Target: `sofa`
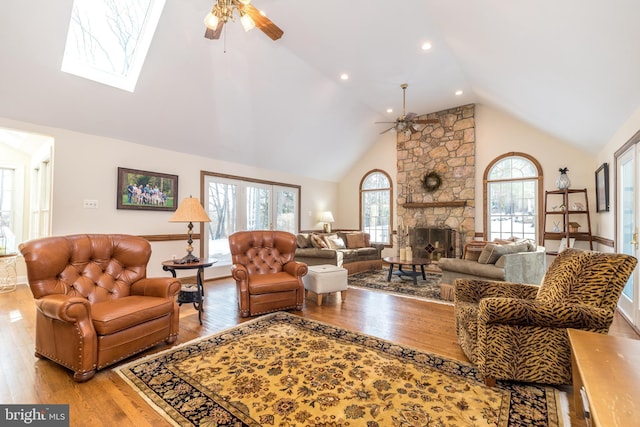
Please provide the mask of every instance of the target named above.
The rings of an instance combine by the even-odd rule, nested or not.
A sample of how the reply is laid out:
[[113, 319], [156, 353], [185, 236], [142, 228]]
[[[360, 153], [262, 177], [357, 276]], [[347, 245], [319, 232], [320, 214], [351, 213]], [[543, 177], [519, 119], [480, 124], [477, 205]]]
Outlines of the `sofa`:
[[462, 258], [443, 258], [439, 260], [438, 266], [442, 271], [442, 283], [453, 284], [457, 278], [501, 281], [517, 283], [540, 284], [546, 270], [546, 252], [544, 247], [535, 245], [531, 240], [516, 240], [514, 241], [496, 241], [492, 242], [478, 241], [469, 242], [465, 246]]
[[382, 269], [381, 253], [384, 248], [384, 244], [370, 244], [370, 234], [360, 231], [337, 231], [330, 233], [313, 232], [309, 233], [300, 233], [296, 235], [297, 247], [294, 260], [309, 265], [320, 265], [325, 264], [334, 265], [346, 269], [349, 274], [370, 270]]

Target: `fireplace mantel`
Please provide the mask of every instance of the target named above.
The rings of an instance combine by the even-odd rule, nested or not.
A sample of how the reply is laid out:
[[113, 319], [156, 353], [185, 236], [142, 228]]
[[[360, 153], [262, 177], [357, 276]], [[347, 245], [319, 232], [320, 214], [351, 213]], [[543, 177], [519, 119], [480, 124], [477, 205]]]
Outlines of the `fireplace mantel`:
[[402, 206], [405, 208], [419, 208], [442, 207], [462, 207], [466, 206], [467, 200], [462, 200], [460, 201], [447, 201], [437, 202], [439, 201], [431, 202], [409, 203], [404, 203]]

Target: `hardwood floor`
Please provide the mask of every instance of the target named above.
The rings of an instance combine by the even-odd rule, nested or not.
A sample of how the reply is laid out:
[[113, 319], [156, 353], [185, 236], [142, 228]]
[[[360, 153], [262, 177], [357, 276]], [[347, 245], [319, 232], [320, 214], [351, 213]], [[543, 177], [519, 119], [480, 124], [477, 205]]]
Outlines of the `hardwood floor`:
[[[108, 368], [98, 372], [90, 382], [79, 384], [74, 382], [69, 371], [50, 361], [37, 359], [34, 354], [35, 305], [29, 287], [23, 284], [14, 292], [0, 295], [0, 403], [70, 404], [71, 426], [158, 426], [167, 424], [148, 404]], [[454, 326], [452, 306], [350, 288], [343, 304], [335, 295], [328, 296], [319, 308], [312, 299], [308, 300], [302, 312], [294, 312], [304, 317], [317, 320], [343, 328], [357, 331], [462, 361], [468, 361], [457, 344]], [[192, 306], [182, 305], [181, 311], [179, 343], [226, 329], [247, 320], [238, 316], [234, 282], [230, 278], [206, 282], [205, 287], [206, 297], [203, 325], [199, 325], [197, 313]], [[640, 338], [621, 316], [616, 316], [610, 334], [635, 338]], [[160, 345], [136, 357], [168, 349], [167, 345]], [[578, 424], [571, 409], [573, 426]], [[564, 390], [570, 393], [572, 389], [568, 387]], [[568, 396], [572, 407], [572, 396]]]

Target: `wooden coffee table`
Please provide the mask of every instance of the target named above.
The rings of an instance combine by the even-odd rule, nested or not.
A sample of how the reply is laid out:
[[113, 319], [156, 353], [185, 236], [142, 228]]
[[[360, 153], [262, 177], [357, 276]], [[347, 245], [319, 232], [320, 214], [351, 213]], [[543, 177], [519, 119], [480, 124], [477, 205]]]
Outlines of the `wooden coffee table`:
[[[414, 258], [411, 260], [402, 260], [398, 257], [386, 257], [382, 260], [389, 264], [389, 273], [387, 278], [387, 282], [391, 280], [392, 275], [396, 275], [401, 278], [406, 277], [411, 277], [414, 284], [417, 284], [417, 278], [420, 274], [424, 280], [426, 280], [425, 265], [430, 265], [430, 260], [423, 258]], [[402, 269], [407, 266], [411, 266], [411, 271], [404, 270]], [[397, 270], [393, 272], [394, 265], [397, 265]], [[417, 266], [420, 266], [420, 271], [417, 271]]]

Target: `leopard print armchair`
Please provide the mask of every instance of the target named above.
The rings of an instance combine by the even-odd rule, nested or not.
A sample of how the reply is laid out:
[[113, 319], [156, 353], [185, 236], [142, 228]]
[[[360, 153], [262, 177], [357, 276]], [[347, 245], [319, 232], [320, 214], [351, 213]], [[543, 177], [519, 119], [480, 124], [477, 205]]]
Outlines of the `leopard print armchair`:
[[637, 262], [636, 258], [628, 255], [569, 249], [558, 255], [547, 271], [540, 286], [459, 278], [455, 283], [454, 306], [457, 336], [462, 349], [471, 362], [479, 368], [489, 385], [495, 384], [495, 379], [552, 384], [571, 384], [571, 353], [566, 328], [572, 328], [607, 334], [621, 293]]

